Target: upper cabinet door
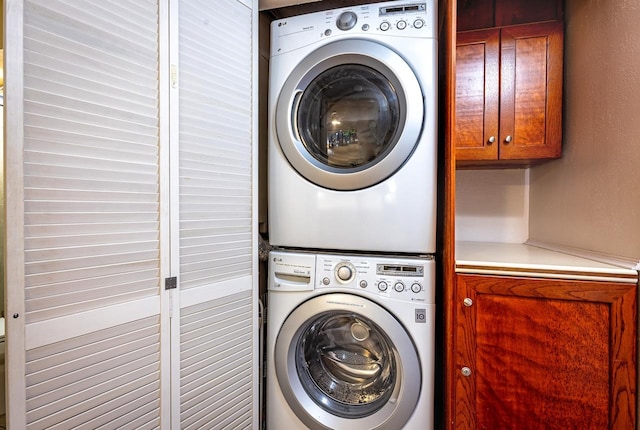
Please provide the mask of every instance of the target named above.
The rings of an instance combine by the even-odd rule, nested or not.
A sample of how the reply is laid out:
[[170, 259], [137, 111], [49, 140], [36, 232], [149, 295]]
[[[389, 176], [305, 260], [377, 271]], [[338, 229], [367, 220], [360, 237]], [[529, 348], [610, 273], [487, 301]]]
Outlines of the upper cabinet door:
[[456, 159], [461, 160], [493, 160], [498, 158], [499, 80], [500, 29], [491, 29], [458, 33], [457, 37], [456, 58], [456, 94], [455, 113]]
[[501, 42], [500, 127], [500, 158], [509, 160], [555, 158], [560, 157], [562, 138], [562, 94], [563, 72], [563, 24], [559, 22], [544, 23], [507, 27], [502, 29]]
[[161, 238], [167, 224], [160, 215], [167, 202], [161, 191], [160, 142], [164, 137], [160, 123], [159, 42], [163, 36], [159, 26], [163, 2], [128, 0], [109, 2], [46, 0], [5, 0], [7, 32], [5, 56], [6, 162], [6, 244], [8, 427], [14, 429], [92, 429], [108, 426], [122, 428], [156, 428], [161, 425], [162, 377], [168, 357], [158, 346], [169, 320], [163, 316], [163, 259], [168, 253]]

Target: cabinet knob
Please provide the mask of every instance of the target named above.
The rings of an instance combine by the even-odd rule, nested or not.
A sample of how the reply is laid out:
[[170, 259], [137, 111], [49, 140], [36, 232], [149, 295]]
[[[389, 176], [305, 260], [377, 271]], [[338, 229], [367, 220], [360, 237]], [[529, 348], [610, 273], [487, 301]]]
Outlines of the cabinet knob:
[[473, 305], [473, 301], [472, 299], [467, 297], [468, 298], [464, 298], [463, 302], [464, 306], [469, 307]]
[[488, 145], [490, 145], [494, 143], [496, 139], [495, 136], [490, 136], [490, 137], [487, 142]]
[[509, 135], [505, 138], [505, 143], [507, 144], [511, 142], [512, 141], [512, 137], [513, 136]]
[[468, 367], [462, 367], [461, 370], [461, 374], [466, 377], [467, 377], [471, 376], [472, 372], [470, 368]]

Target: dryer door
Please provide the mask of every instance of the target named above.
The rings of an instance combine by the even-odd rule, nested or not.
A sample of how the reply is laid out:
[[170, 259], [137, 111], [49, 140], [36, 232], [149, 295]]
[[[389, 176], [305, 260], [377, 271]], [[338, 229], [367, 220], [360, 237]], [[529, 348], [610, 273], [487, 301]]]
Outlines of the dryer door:
[[285, 321], [276, 340], [274, 360], [278, 382], [289, 405], [303, 423], [311, 429], [333, 429], [338, 430], [360, 428], [391, 429], [396, 430], [403, 427], [415, 409], [419, 397], [422, 378], [418, 353], [410, 336], [399, 322], [384, 308], [362, 297], [337, 293], [314, 297], [296, 308]]
[[301, 176], [322, 187], [338, 190], [356, 190], [381, 182], [398, 170], [411, 154], [419, 139], [426, 114], [423, 96], [418, 80], [406, 61], [390, 48], [370, 41], [349, 39], [328, 44], [311, 53], [295, 68], [284, 84], [278, 99], [275, 115], [276, 130], [281, 149], [290, 163]]

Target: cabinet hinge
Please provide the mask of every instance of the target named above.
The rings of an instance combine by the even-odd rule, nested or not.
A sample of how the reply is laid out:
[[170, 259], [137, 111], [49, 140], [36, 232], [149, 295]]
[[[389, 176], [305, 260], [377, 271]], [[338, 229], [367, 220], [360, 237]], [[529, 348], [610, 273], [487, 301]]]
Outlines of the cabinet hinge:
[[169, 278], [165, 278], [165, 290], [169, 290], [177, 288], [177, 277], [167, 277]]

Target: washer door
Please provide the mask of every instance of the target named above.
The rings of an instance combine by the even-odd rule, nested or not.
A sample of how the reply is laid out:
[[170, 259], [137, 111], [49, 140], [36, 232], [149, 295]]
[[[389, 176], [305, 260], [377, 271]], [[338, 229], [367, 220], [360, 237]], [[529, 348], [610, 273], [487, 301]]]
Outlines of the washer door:
[[349, 39], [328, 44], [313, 52], [297, 65], [284, 84], [278, 99], [275, 116], [277, 136], [283, 153], [297, 172], [308, 180], [322, 187], [338, 190], [356, 190], [377, 184], [392, 175], [410, 156], [419, 140], [425, 115], [424, 99], [418, 80], [410, 67], [402, 57], [384, 45], [364, 40]]
[[327, 294], [310, 299], [294, 310], [285, 321], [276, 340], [274, 361], [278, 383], [289, 405], [303, 423], [311, 429], [332, 429], [336, 430], [360, 428], [396, 430], [403, 427], [415, 409], [419, 398], [422, 378], [418, 354], [411, 338], [402, 325], [384, 308], [362, 297], [346, 294]]

